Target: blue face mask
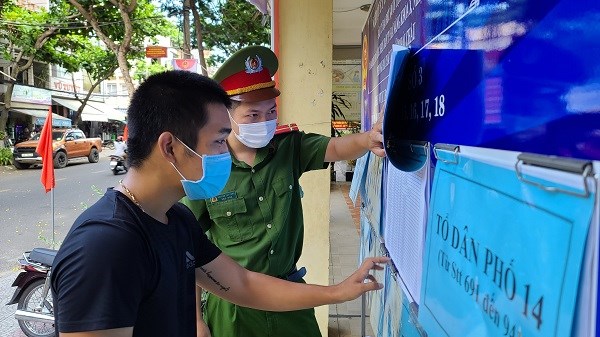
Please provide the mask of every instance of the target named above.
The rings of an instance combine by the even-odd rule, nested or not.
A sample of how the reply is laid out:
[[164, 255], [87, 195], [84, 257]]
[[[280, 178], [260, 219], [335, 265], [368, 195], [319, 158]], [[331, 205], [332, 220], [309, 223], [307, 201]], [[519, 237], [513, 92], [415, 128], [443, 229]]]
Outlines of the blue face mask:
[[208, 199], [216, 196], [222, 191], [226, 184], [230, 175], [232, 162], [230, 153], [228, 152], [216, 155], [202, 155], [198, 154], [177, 138], [176, 139], [181, 143], [190, 151], [202, 159], [203, 167], [203, 174], [202, 178], [196, 181], [187, 180], [175, 166], [172, 162], [171, 164], [183, 179], [181, 180], [185, 193], [190, 200], [195, 200]]

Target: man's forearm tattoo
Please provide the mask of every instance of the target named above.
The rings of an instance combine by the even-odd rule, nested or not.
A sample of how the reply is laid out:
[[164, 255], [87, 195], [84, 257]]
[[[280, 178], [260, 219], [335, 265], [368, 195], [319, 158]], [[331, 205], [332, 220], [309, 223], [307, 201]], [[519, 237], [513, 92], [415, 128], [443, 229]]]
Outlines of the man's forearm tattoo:
[[226, 287], [226, 286], [222, 284], [212, 276], [212, 271], [208, 271], [203, 267], [199, 267], [199, 269], [206, 274], [208, 278], [214, 282], [217, 286], [219, 286], [222, 291], [226, 292], [231, 289], [229, 288], [231, 287]]

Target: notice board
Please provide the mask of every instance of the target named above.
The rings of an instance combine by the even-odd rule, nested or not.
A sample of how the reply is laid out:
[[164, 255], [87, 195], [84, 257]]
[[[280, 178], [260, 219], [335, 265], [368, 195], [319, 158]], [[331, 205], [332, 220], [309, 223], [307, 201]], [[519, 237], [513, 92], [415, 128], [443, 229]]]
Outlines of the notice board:
[[[431, 183], [425, 196], [437, 204], [425, 206], [428, 218], [423, 261], [444, 266], [437, 254], [446, 255], [442, 244], [432, 249], [437, 222], [449, 214], [432, 214], [441, 207], [455, 217], [468, 218], [453, 201], [481, 203], [476, 214], [494, 214], [509, 223], [506, 228], [525, 237], [536, 234], [521, 223], [530, 213], [518, 211], [520, 207], [544, 210], [548, 225], [562, 232], [564, 223], [585, 223], [577, 229], [578, 243], [542, 236], [533, 246], [536, 252], [527, 263], [541, 269], [553, 259], [539, 252], [554, 247], [568, 253], [577, 244], [575, 258], [582, 269], [568, 272], [581, 274], [577, 279], [555, 284], [569, 285], [564, 297], [532, 295], [533, 284], [525, 283], [508, 297], [510, 301], [491, 310], [491, 302], [507, 294], [493, 291], [494, 279], [483, 293], [484, 279], [464, 281], [466, 275], [477, 275], [477, 266], [486, 273], [485, 263], [466, 263], [453, 274], [451, 264], [440, 274], [448, 279], [423, 275], [423, 290], [435, 280], [434, 286], [421, 293], [420, 303], [410, 303], [405, 296], [399, 301], [380, 301], [384, 303], [400, 303], [401, 322], [386, 322], [385, 328], [373, 327], [376, 336], [482, 336], [486, 335], [525, 336], [547, 335], [552, 331], [568, 332], [573, 336], [595, 335], [598, 279], [597, 256], [598, 197], [596, 191], [600, 169], [600, 0], [534, 0], [375, 0], [372, 5], [362, 35], [361, 86], [361, 126], [367, 131], [385, 111], [384, 139], [386, 147], [405, 149], [391, 152], [395, 156], [415, 156], [415, 150], [424, 146]], [[392, 204], [378, 188], [406, 195], [411, 192], [403, 186], [387, 186], [388, 170], [395, 168], [371, 156], [365, 162], [365, 176], [382, 178], [364, 180], [363, 224], [371, 225], [370, 240], [376, 235], [384, 247], [407, 239], [385, 238], [385, 215]], [[515, 191], [532, 189], [526, 196], [515, 198], [516, 193], [507, 193], [498, 205], [483, 202], [496, 188], [474, 188], [494, 185], [498, 176], [505, 177]], [[563, 206], [574, 200], [585, 203], [583, 219], [572, 219], [545, 203], [546, 198], [567, 198]], [[481, 237], [486, 231], [482, 224], [471, 223], [449, 228], [450, 239], [455, 229], [457, 237]], [[401, 73], [391, 72], [393, 45], [409, 48], [409, 55]], [[482, 295], [467, 303], [473, 308], [452, 308], [452, 304], [461, 303], [450, 282], [458, 283], [473, 296]], [[507, 246], [496, 245], [492, 234], [486, 246], [499, 259]], [[479, 198], [454, 198], [451, 194], [466, 190], [480, 191]], [[401, 266], [393, 265], [387, 279], [396, 280]], [[440, 158], [446, 172], [455, 172], [444, 178], [438, 177]], [[460, 317], [481, 316], [482, 327]], [[593, 299], [581, 300], [582, 288], [592, 291]], [[511, 255], [502, 271], [513, 262], [526, 260]], [[555, 312], [561, 320], [541, 322]], [[511, 305], [518, 302], [522, 306], [520, 315]], [[445, 322], [462, 322], [466, 325], [444, 326]], [[523, 173], [530, 168], [536, 171], [531, 178]], [[449, 239], [449, 252], [458, 244]], [[449, 297], [428, 296], [436, 291]], [[391, 312], [388, 304], [379, 312]], [[389, 330], [398, 324], [398, 332]], [[593, 312], [580, 313], [592, 307]], [[496, 170], [502, 174], [490, 176]], [[511, 206], [515, 214], [511, 220]], [[512, 204], [517, 199], [525, 202]]]

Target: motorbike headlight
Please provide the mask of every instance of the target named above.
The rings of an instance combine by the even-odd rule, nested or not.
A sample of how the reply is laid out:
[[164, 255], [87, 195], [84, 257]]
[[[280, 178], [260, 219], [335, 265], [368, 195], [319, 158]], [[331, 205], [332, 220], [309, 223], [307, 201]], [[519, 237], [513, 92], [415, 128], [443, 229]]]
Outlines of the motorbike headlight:
[[115, 169], [117, 165], [117, 162], [115, 161], [111, 161], [109, 165], [110, 167], [110, 169]]

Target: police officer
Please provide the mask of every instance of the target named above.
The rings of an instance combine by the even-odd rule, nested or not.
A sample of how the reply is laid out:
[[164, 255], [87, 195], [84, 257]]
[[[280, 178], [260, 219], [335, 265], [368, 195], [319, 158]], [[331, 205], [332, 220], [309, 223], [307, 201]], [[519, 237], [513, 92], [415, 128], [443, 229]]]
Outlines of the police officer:
[[[356, 159], [371, 149], [377, 155], [384, 156], [380, 123], [370, 132], [334, 138], [298, 131], [296, 127], [277, 126], [277, 108], [275, 99], [280, 93], [272, 79], [278, 67], [278, 60], [270, 49], [260, 46], [252, 46], [240, 50], [230, 57], [215, 74], [214, 78], [226, 91], [232, 101], [232, 107], [229, 111], [232, 129], [227, 142], [233, 161], [231, 175], [222, 193], [211, 199], [200, 201], [183, 200], [198, 218], [211, 240], [228, 255], [248, 269], [296, 282], [303, 282], [304, 268], [297, 269], [296, 264], [302, 252], [303, 234], [303, 219], [299, 178], [304, 172], [326, 168], [329, 162]], [[247, 337], [286, 336], [314, 337], [320, 335], [313, 309], [285, 312], [268, 312], [238, 306], [205, 292], [200, 306], [206, 323], [213, 337], [243, 336]], [[199, 328], [207, 328], [200, 319]]]

